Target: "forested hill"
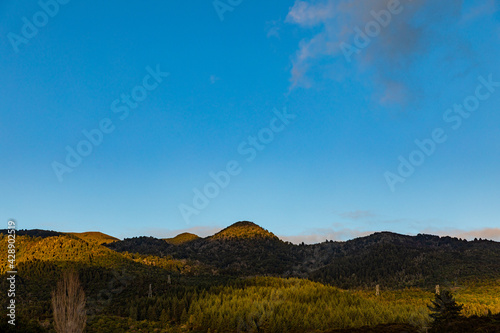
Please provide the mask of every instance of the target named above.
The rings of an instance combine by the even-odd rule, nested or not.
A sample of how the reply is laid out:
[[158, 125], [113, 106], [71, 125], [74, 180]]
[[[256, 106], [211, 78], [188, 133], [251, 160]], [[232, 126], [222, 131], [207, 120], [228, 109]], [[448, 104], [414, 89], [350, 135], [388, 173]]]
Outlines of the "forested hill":
[[[79, 233], [75, 232], [69, 232], [67, 233], [50, 230], [33, 229], [29, 230], [23, 229], [21, 230], [17, 230], [16, 233], [17, 236], [25, 236], [45, 238], [50, 237], [65, 235], [72, 235], [83, 240], [95, 242], [99, 244], [105, 244], [120, 240], [119, 239], [105, 234], [100, 232], [83, 232]], [[8, 234], [7, 229], [0, 229], [0, 234]]]
[[114, 242], [119, 240], [120, 239], [105, 234], [100, 232], [83, 232], [81, 233], [69, 233], [81, 239], [88, 241], [94, 241], [98, 243], [99, 244], [106, 244]]
[[173, 245], [165, 241], [149, 237], [142, 237], [127, 239], [106, 245], [111, 249], [117, 251], [195, 260], [212, 267], [217, 274], [225, 274], [241, 276], [269, 274], [274, 275], [303, 277], [339, 286], [345, 288], [381, 284], [392, 287], [424, 286], [455, 281], [488, 278], [500, 278], [500, 243], [486, 240], [470, 241], [449, 237], [443, 237], [428, 235], [407, 236], [388, 232], [382, 232], [344, 242], [327, 241], [319, 244], [309, 245], [295, 245], [281, 240], [273, 234], [253, 223], [244, 221], [236, 223], [211, 237], [193, 239]]
[[[384, 232], [344, 242], [329, 241], [312, 245], [295, 245], [281, 240], [270, 232], [251, 222], [239, 222], [210, 237], [202, 238], [188, 233], [168, 240], [151, 237], [141, 237], [121, 240], [96, 232], [78, 234], [39, 230], [19, 230], [16, 234], [16, 301], [19, 317], [18, 332], [53, 332], [51, 294], [64, 272], [76, 271], [87, 298], [88, 332], [150, 332], [157, 328], [173, 332], [185, 332], [188, 327], [193, 331], [232, 332], [236, 331], [255, 332], [256, 325], [264, 332], [301, 332], [306, 331], [329, 332], [333, 329], [381, 325], [376, 331], [385, 332], [390, 328], [396, 330], [428, 327], [429, 320], [427, 308], [436, 284], [455, 291], [463, 304], [465, 315], [496, 313], [500, 311], [499, 295], [500, 269], [500, 243], [482, 240], [470, 242], [454, 238], [425, 235], [407, 236]], [[7, 262], [8, 237], [6, 230], [0, 231], [1, 257]], [[494, 325], [495, 317], [473, 318], [467, 325]], [[5, 265], [0, 272], [4, 278], [0, 282], [2, 290], [8, 290]], [[373, 287], [380, 284], [381, 296], [376, 296]], [[3, 293], [0, 302], [7, 303], [7, 293]], [[271, 275], [291, 278], [263, 277], [254, 275]], [[7, 332], [5, 322], [0, 331]], [[412, 286], [423, 288], [397, 288]]]
[[209, 238], [214, 240], [221, 239], [229, 240], [254, 239], [266, 239], [279, 240], [278, 237], [254, 223], [247, 221], [241, 221], [235, 223], [228, 227], [222, 230]]
[[182, 233], [172, 238], [164, 238], [164, 240], [168, 243], [175, 245], [177, 245], [189, 242], [195, 240], [199, 238], [197, 235], [190, 233]]
[[[458, 283], [465, 280], [500, 279], [500, 243], [486, 240], [468, 241], [461, 239], [428, 235], [407, 236], [388, 232], [382, 232], [344, 242], [328, 241], [312, 245], [296, 245], [281, 240], [270, 232], [251, 222], [245, 221], [235, 223], [212, 236], [201, 238], [195, 235], [186, 233], [170, 239], [159, 239], [152, 237], [139, 237], [122, 240], [97, 232], [83, 233], [64, 233], [42, 230], [19, 230], [17, 236], [27, 236], [37, 239], [59, 237], [60, 246], [78, 239], [94, 244], [95, 250], [106, 247], [114, 253], [118, 252], [151, 256], [158, 258], [153, 260], [186, 260], [190, 262], [190, 270], [209, 272], [216, 275], [244, 276], [267, 275], [308, 278], [320, 282], [332, 284], [343, 288], [362, 287], [372, 287], [378, 284], [388, 287], [405, 287], [409, 286], [430, 287], [436, 284]], [[38, 253], [37, 258], [44, 260], [43, 255]], [[7, 230], [0, 230], [5, 235]]]

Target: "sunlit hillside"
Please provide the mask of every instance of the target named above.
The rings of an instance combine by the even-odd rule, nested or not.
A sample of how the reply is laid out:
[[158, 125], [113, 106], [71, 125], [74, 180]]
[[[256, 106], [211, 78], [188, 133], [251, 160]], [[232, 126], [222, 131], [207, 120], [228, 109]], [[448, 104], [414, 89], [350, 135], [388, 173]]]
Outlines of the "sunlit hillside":
[[[151, 237], [138, 237], [121, 241], [99, 233], [70, 234], [39, 230], [19, 231], [16, 241], [18, 321], [23, 332], [54, 332], [51, 294], [64, 272], [76, 271], [86, 296], [87, 332], [230, 332], [338, 332], [423, 332], [434, 325], [428, 306], [433, 299], [436, 285], [453, 293], [461, 309], [460, 325], [449, 320], [450, 332], [457, 332], [457, 324], [467, 328], [475, 324], [481, 327], [495, 327], [496, 314], [500, 313], [500, 271], [496, 260], [500, 255], [500, 243], [486, 241], [469, 242], [451, 238], [423, 235], [413, 237], [388, 233], [380, 233], [346, 242], [328, 242], [312, 245], [295, 245], [282, 241], [254, 223], [240, 221], [211, 237], [203, 238], [188, 234], [180, 235], [173, 243]], [[0, 235], [1, 252], [6, 263], [7, 239], [4, 231]], [[6, 275], [8, 267], [3, 265], [0, 287], [8, 290]], [[0, 326], [5, 332], [10, 328]], [[0, 300], [6, 301], [3, 293]]]
[[200, 237], [196, 235], [191, 233], [182, 233], [172, 238], [165, 238], [164, 240], [168, 243], [173, 245], [177, 245], [189, 242], [195, 240], [199, 238]]
[[105, 244], [114, 242], [119, 240], [119, 239], [112, 236], [110, 236], [100, 232], [83, 232], [79, 233], [68, 233], [73, 235], [86, 241], [94, 241], [98, 243], [99, 244]]
[[275, 235], [252, 222], [246, 221], [241, 221], [234, 224], [222, 230], [209, 238], [214, 239], [245, 239], [260, 238], [279, 239]]

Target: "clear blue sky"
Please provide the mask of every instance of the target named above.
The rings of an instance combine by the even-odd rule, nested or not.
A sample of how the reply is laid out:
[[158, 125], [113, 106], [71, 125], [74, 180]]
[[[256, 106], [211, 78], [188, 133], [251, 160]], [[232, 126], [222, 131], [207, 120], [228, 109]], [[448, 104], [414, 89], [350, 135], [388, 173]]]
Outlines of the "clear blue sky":
[[[4, 0], [0, 5], [0, 224], [16, 218], [19, 227], [75, 231], [98, 230], [121, 238], [139, 235], [170, 236], [185, 229], [205, 236], [239, 220], [249, 220], [293, 241], [353, 238], [373, 231], [387, 230], [409, 234], [423, 232], [500, 239], [500, 85], [484, 85], [485, 80], [500, 82], [500, 16], [497, 1], [472, 1], [437, 4], [429, 0], [416, 3], [401, 0], [398, 7], [388, 7], [387, 1], [340, 0], [308, 1], [232, 1], [196, 1], [67, 1], [55, 7], [52, 0], [24, 2]], [[193, 205], [196, 189], [203, 193], [206, 185], [213, 181], [210, 174], [225, 170], [230, 160], [234, 169], [227, 186], [207, 185], [210, 197]], [[439, 143], [424, 156], [414, 141], [432, 138], [434, 130], [442, 130]], [[409, 161], [411, 154], [417, 165], [412, 172], [399, 173], [400, 156]], [[67, 162], [68, 149], [91, 153], [70, 166]], [[83, 132], [102, 128], [108, 130], [90, 143]], [[454, 105], [465, 101], [474, 112], [452, 110]], [[290, 116], [285, 121], [276, 116], [285, 110]]]

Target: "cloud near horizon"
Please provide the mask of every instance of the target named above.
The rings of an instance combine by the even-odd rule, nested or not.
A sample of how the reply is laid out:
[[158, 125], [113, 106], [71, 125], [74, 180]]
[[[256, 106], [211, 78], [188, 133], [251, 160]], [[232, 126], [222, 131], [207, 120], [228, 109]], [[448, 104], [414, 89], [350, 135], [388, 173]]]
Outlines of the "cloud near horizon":
[[[158, 238], [172, 238], [182, 233], [191, 233], [196, 235], [200, 237], [205, 237], [210, 236], [220, 231], [225, 228], [214, 226], [196, 226], [188, 228], [182, 229], [151, 228], [145, 229], [141, 229], [136, 236], [150, 236]], [[121, 239], [133, 237], [135, 236], [126, 236], [122, 235], [118, 236], [112, 235]], [[132, 232], [128, 229], [127, 234], [129, 234]]]
[[[371, 81], [375, 90], [373, 98], [384, 104], [404, 104], [416, 98], [424, 84], [419, 84], [418, 69], [423, 60], [430, 57], [428, 53], [440, 50], [440, 55], [433, 65], [438, 67], [440, 62], [473, 57], [466, 40], [459, 32], [460, 25], [464, 20], [475, 19], [493, 12], [497, 5], [491, 0], [463, 13], [463, 0], [457, 0], [444, 3], [427, 0], [401, 0], [397, 14], [390, 15], [385, 27], [378, 23], [380, 33], [374, 33], [367, 44], [349, 57], [345, 56], [346, 45], [356, 46], [355, 39], [357, 28], [365, 33], [368, 22], [377, 22], [373, 13], [387, 12], [388, 5], [392, 0], [297, 0], [289, 10], [285, 22], [296, 25], [310, 33], [310, 37], [301, 40], [292, 61], [291, 78], [291, 87], [310, 87], [314, 81], [313, 76], [317, 73], [341, 81], [347, 78], [362, 81]], [[442, 42], [445, 38], [447, 42], [445, 48]], [[472, 66], [474, 61], [470, 60], [468, 66]]]
[[[387, 230], [362, 230], [342, 227], [341, 224], [335, 224], [337, 228], [317, 228], [308, 230], [298, 235], [285, 235], [275, 234], [284, 241], [288, 241], [295, 244], [299, 244], [303, 242], [307, 244], [312, 244], [324, 242], [326, 240], [341, 241], [345, 241], [360, 237], [368, 236], [376, 232], [388, 231], [398, 233], [402, 232]], [[500, 228], [485, 228], [473, 230], [447, 229], [442, 229], [428, 228], [417, 232], [418, 233], [435, 235], [443, 237], [446, 236], [461, 238], [469, 240], [476, 238], [498, 241], [500, 242]], [[150, 236], [158, 238], [171, 238], [186, 232], [195, 234], [201, 237], [206, 237], [211, 236], [225, 228], [222, 227], [195, 226], [190, 228], [173, 230], [171, 229], [151, 229], [141, 230], [141, 234], [135, 236]], [[128, 235], [110, 235], [121, 239], [135, 237]]]
[[461, 238], [469, 240], [473, 240], [474, 238], [478, 238], [497, 241], [500, 241], [500, 228], [481, 228], [483, 229], [469, 230], [469, 231], [457, 229], [429, 229], [422, 233], [426, 233], [435, 234], [441, 236], [447, 236]]
[[347, 219], [357, 220], [367, 218], [373, 218], [377, 216], [378, 215], [372, 212], [373, 211], [363, 210], [358, 210], [354, 211], [344, 212], [337, 215]]
[[[309, 232], [294, 236], [279, 236], [282, 240], [291, 242], [295, 244], [299, 244], [303, 242], [307, 244], [312, 244], [324, 242], [326, 240], [341, 241], [345, 241], [360, 237], [368, 236], [376, 232], [382, 232], [382, 230], [376, 231], [365, 231], [345, 228], [336, 230], [332, 229], [314, 229]], [[469, 231], [456, 229], [426, 229], [418, 233], [436, 235], [442, 237], [446, 236], [466, 239], [471, 240], [478, 238], [496, 241], [500, 241], [500, 228], [482, 228], [484, 229], [470, 230]]]
[[374, 231], [362, 231], [353, 229], [345, 228], [335, 230], [330, 228], [322, 228], [320, 229], [313, 229], [300, 235], [285, 236], [277, 235], [280, 239], [296, 244], [299, 244], [303, 242], [307, 244], [312, 244], [324, 242], [325, 240], [342, 241], [360, 237], [367, 236], [374, 233]]

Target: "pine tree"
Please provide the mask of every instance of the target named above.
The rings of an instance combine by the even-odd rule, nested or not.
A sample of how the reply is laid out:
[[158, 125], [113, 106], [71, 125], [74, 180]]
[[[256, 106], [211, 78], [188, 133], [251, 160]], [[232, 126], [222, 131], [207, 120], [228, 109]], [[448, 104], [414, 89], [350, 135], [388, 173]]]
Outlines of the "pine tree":
[[148, 308], [147, 315], [147, 319], [150, 321], [156, 321], [158, 318], [154, 306], [149, 306]]
[[133, 306], [131, 306], [129, 312], [129, 317], [134, 320], [137, 320], [138, 318], [138, 314], [137, 307]]
[[180, 319], [181, 323], [186, 323], [188, 318], [186, 310], [186, 308], [184, 308], [181, 315]]
[[447, 290], [440, 293], [435, 295], [435, 300], [428, 307], [431, 312], [430, 316], [435, 319], [435, 324], [438, 325], [451, 319], [459, 318], [463, 305], [458, 305], [455, 300], [451, 292]]
[[166, 313], [165, 309], [162, 309], [160, 317], [160, 320], [162, 324], [166, 324], [168, 321], [169, 320], [167, 312]]

